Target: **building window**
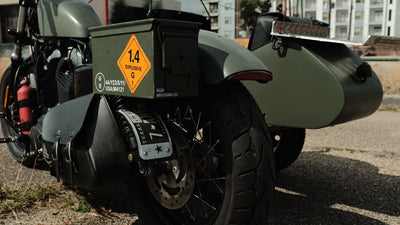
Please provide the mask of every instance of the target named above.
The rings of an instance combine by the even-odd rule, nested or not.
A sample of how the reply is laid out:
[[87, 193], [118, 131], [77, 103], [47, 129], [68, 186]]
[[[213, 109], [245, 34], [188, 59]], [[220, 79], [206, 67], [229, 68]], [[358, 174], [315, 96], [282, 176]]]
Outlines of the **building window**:
[[218, 27], [218, 17], [212, 17], [210, 18], [211, 26], [212, 27]]
[[210, 13], [218, 13], [218, 3], [210, 3]]
[[231, 38], [232, 34], [232, 31], [224, 31], [224, 36], [228, 38]]
[[382, 22], [383, 18], [383, 11], [378, 9], [378, 10], [371, 11], [370, 16], [370, 22], [376, 22], [374, 23], [381, 22]]
[[355, 27], [354, 32], [354, 36], [362, 36], [363, 28], [361, 27]]
[[392, 0], [390, 0], [390, 4], [392, 4]]
[[347, 23], [348, 19], [348, 11], [337, 11], [336, 16], [336, 22], [339, 23]]
[[323, 3], [323, 8], [327, 10], [328, 8], [329, 10], [328, 0], [324, 0]]
[[316, 12], [306, 12], [305, 17], [308, 18], [315, 19], [316, 17]]
[[306, 0], [305, 3], [305, 7], [308, 8], [315, 8], [317, 3], [316, 4], [316, 0]]
[[329, 18], [328, 14], [329, 15], [327, 12], [324, 12], [323, 15], [323, 20], [327, 21]]
[[382, 27], [373, 27], [373, 34], [377, 35], [381, 35], [382, 33]]
[[392, 11], [393, 10], [389, 10], [388, 20], [391, 21]]
[[241, 38], [246, 38], [246, 31], [242, 30], [238, 32], [238, 37]]
[[232, 17], [226, 17], [224, 18], [225, 24], [232, 24]]
[[360, 11], [356, 11], [355, 16], [356, 19], [363, 19], [363, 12], [361, 9]]
[[378, 16], [376, 17], [381, 17], [383, 14], [383, 10], [381, 9], [377, 10], [375, 10], [374, 15]]
[[365, 1], [363, 0], [356, 0], [356, 3], [363, 3]]
[[388, 36], [392, 35], [390, 33], [391, 30], [389, 25], [388, 30], [387, 36]]
[[349, 1], [347, 0], [337, 0], [335, 4], [335, 7], [348, 7], [349, 5]]
[[348, 34], [347, 36], [347, 27], [345, 26], [343, 27], [336, 27], [336, 38], [343, 39], [347, 38]]
[[374, 5], [379, 5], [383, 4], [383, 0], [371, 0], [371, 3], [369, 4]]
[[225, 10], [232, 10], [233, 9], [232, 4], [233, 3], [226, 3], [225, 6]]

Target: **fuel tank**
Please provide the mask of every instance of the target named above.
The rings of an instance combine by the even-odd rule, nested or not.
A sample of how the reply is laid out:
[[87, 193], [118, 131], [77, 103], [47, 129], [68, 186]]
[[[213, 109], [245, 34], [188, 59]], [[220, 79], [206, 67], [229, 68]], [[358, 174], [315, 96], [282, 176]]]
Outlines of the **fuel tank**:
[[82, 0], [40, 0], [38, 3], [38, 20], [40, 35], [43, 37], [62, 37], [85, 38], [89, 37], [89, 32], [87, 28], [101, 25], [101, 22], [97, 14], [89, 4]]

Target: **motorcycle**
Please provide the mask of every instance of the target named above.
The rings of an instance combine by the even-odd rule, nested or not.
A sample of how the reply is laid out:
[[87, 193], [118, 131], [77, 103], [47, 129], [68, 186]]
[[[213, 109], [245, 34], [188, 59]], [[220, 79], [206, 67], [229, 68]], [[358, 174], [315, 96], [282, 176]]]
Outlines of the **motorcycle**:
[[[252, 32], [248, 47], [264, 64], [274, 72], [274, 81], [263, 85], [244, 81], [245, 85], [252, 94], [261, 110], [266, 116], [266, 120], [270, 127], [270, 133], [273, 141], [276, 170], [281, 170], [292, 164], [299, 156], [303, 147], [306, 129], [317, 129], [342, 123], [368, 116], [375, 112], [379, 107], [382, 100], [383, 94], [381, 83], [369, 64], [365, 62], [348, 47], [361, 44], [329, 38], [329, 24], [313, 19], [291, 17], [278, 13], [266, 13], [259, 16]], [[369, 40], [364, 45], [368, 45]]]
[[[89, 190], [95, 190], [102, 186], [108, 186], [125, 179], [132, 179], [139, 206], [151, 210], [150, 217], [138, 215], [145, 224], [259, 224], [265, 219], [271, 204], [275, 173], [271, 142], [265, 121], [252, 96], [240, 82], [244, 80], [265, 83], [273, 79], [269, 69], [249, 51], [233, 41], [221, 37], [210, 31], [210, 23], [204, 15], [206, 9], [202, 1], [177, 1], [173, 8], [164, 2], [149, 1], [147, 19], [103, 26], [91, 6], [82, 0], [20, 0], [17, 29], [8, 31], [16, 38], [15, 49], [11, 57], [12, 64], [3, 75], [0, 88], [1, 122], [4, 135], [0, 142], [7, 143], [9, 151], [16, 160], [27, 166], [33, 166], [37, 160], [49, 166], [51, 173], [66, 184]], [[27, 45], [31, 50], [29, 57], [22, 57], [21, 48]], [[183, 9], [198, 9], [188, 12]]]

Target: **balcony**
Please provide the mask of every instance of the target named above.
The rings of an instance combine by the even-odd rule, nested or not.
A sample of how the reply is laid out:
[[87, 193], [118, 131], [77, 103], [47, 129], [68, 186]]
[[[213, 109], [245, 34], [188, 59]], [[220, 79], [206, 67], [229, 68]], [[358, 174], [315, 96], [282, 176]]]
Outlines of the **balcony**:
[[383, 35], [383, 31], [381, 26], [370, 26], [369, 29], [369, 35]]
[[340, 39], [347, 39], [348, 37], [348, 27], [346, 26], [336, 26], [335, 29], [335, 38]]
[[210, 3], [209, 6], [209, 10], [210, 16], [218, 16], [218, 9], [219, 11], [218, 3]]
[[348, 36], [347, 32], [345, 33], [336, 33], [335, 38], [341, 40], [347, 40]]
[[211, 16], [219, 16], [219, 14], [218, 10], [211, 10], [209, 11], [210, 15]]
[[383, 8], [384, 4], [384, 1], [382, 0], [371, 0], [370, 3], [370, 8]]
[[313, 3], [311, 4], [306, 4], [304, 8], [305, 11], [311, 11], [309, 10], [314, 11], [315, 11], [315, 10], [317, 6], [317, 4]]
[[307, 12], [305, 14], [305, 18], [309, 18], [314, 19], [316, 18], [316, 12], [314, 9], [313, 11]]
[[348, 25], [349, 21], [347, 17], [345, 18], [341, 17], [337, 17], [336, 20], [336, 25]]
[[372, 25], [379, 24], [379, 25], [383, 23], [383, 16], [381, 15], [371, 15], [369, 21], [370, 24]]
[[335, 8], [338, 9], [348, 9], [350, 6], [350, 2], [348, 1], [338, 1], [340, 0], [336, 1]]

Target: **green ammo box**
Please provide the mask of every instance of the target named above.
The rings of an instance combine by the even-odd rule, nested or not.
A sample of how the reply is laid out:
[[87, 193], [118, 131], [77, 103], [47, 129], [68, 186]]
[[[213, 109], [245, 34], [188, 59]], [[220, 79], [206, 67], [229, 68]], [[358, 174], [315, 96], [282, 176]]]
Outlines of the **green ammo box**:
[[198, 82], [200, 75], [198, 67], [198, 40], [199, 24], [187, 22], [157, 19], [148, 19], [138, 21], [95, 27], [89, 29], [92, 39], [93, 71], [93, 93], [125, 96], [150, 99], [157, 98], [197, 96], [198, 92]]

